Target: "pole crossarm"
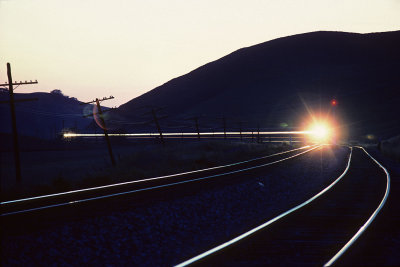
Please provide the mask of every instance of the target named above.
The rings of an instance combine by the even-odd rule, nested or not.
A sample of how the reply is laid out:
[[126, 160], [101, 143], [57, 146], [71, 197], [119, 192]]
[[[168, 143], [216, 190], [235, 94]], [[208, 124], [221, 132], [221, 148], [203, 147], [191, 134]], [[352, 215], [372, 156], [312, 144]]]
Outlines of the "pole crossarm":
[[79, 104], [81, 105], [89, 104], [93, 103], [100, 102], [107, 100], [114, 99], [114, 97], [112, 96], [108, 97], [104, 97], [101, 99], [97, 99], [87, 102]]
[[[23, 82], [22, 81], [18, 82], [16, 80], [13, 84], [12, 82], [11, 85], [19, 85], [34, 84], [38, 84], [38, 82], [36, 79], [35, 81], [29, 80], [31, 81], [27, 81]], [[9, 83], [3, 83], [5, 84], [0, 84], [0, 86], [8, 86], [11, 84]]]

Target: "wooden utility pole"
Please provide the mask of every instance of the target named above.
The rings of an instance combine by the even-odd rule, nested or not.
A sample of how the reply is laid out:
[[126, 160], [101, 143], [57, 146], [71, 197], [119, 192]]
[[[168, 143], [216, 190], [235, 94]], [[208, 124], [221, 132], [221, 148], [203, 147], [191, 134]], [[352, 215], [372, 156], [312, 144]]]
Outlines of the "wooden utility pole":
[[221, 118], [223, 119], [223, 122], [224, 136], [225, 141], [227, 139], [226, 130], [226, 118], [225, 117]]
[[[98, 110], [100, 120], [102, 125], [103, 125], [103, 129], [105, 137], [107, 144], [109, 155], [113, 166], [117, 165], [116, 164], [112, 151], [112, 149], [106, 126], [103, 116], [103, 114], [101, 108], [100, 103], [98, 98], [96, 98], [96, 103]], [[107, 100], [105, 99], [103, 98], [103, 100]], [[107, 98], [110, 99], [112, 98]]]
[[163, 145], [165, 145], [165, 144], [162, 133], [158, 120], [158, 119], [155, 112], [154, 108], [152, 108], [152, 113], [154, 120], [155, 123], [160, 136], [160, 139]]
[[239, 122], [239, 127], [240, 135], [240, 139], [242, 142], [242, 122]]
[[187, 120], [194, 120], [196, 130], [198, 138], [199, 141], [201, 137], [200, 136], [199, 125], [198, 121], [199, 117], [197, 116], [193, 117], [191, 117], [184, 119]]
[[194, 117], [196, 129], [198, 134], [198, 140], [200, 140], [200, 134], [198, 121], [198, 117]]
[[[104, 97], [101, 99], [96, 98], [95, 100], [89, 102], [83, 103], [80, 105], [87, 104], [96, 103], [97, 107], [97, 113], [90, 114], [89, 116], [92, 115], [94, 116], [98, 114], [99, 116], [100, 121], [101, 125], [100, 126], [103, 130], [106, 141], [109, 154], [112, 165], [115, 166], [116, 164], [115, 158], [114, 158], [111, 145], [106, 126], [103, 116], [103, 113], [100, 104], [101, 101], [109, 100], [115, 98], [112, 96], [108, 97]], [[85, 117], [89, 115], [84, 116]]]
[[9, 86], [9, 91], [10, 101], [2, 101], [1, 103], [10, 103], [11, 118], [13, 138], [14, 159], [15, 161], [16, 181], [19, 185], [22, 181], [21, 170], [20, 159], [19, 148], [17, 128], [15, 106], [15, 102], [24, 102], [37, 100], [37, 98], [24, 99], [16, 100], [14, 98], [14, 90], [13, 86], [15, 85], [36, 84], [38, 83], [37, 80], [28, 82], [27, 81], [23, 82], [22, 81], [18, 82], [12, 82], [12, 76], [10, 63], [7, 63], [7, 69], [8, 83], [0, 84], [0, 86]]

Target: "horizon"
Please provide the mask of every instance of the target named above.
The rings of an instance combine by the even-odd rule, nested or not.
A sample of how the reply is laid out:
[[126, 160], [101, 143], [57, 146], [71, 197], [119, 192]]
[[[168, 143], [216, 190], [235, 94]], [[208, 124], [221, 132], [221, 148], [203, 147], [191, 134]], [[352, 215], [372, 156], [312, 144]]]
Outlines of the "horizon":
[[241, 48], [255, 45], [282, 37], [317, 31], [334, 31], [358, 33], [366, 33], [396, 31], [400, 29], [400, 19], [396, 11], [400, 8], [400, 1], [388, 1], [383, 4], [379, 1], [368, 1], [321, 3], [317, 1], [307, 1], [300, 4], [287, 1], [278, 3], [254, 1], [250, 4], [220, 1], [215, 3], [207, 1], [200, 3], [175, 1], [167, 3], [155, 1], [148, 3], [135, 3], [120, 1], [113, 6], [106, 1], [68, 2], [39, 0], [35, 1], [19, 0], [0, 0], [0, 22], [3, 26], [0, 31], [5, 40], [0, 44], [0, 54], [5, 55], [0, 61], [0, 82], [6, 81], [6, 62], [10, 62], [14, 80], [38, 80], [39, 84], [21, 87], [15, 93], [48, 92], [58, 89], [68, 96], [75, 97], [84, 102], [105, 96], [113, 95], [116, 99], [106, 102], [105, 106], [119, 106], [175, 78], [186, 74], [208, 63], [219, 59]]

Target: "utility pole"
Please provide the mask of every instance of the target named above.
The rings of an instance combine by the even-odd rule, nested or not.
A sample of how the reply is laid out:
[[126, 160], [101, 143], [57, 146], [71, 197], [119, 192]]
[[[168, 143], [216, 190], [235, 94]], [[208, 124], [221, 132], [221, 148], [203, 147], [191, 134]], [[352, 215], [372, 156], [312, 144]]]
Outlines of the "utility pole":
[[239, 122], [239, 127], [240, 135], [240, 139], [242, 142], [242, 122]]
[[155, 111], [153, 107], [152, 109], [152, 113], [154, 120], [155, 123], [160, 136], [160, 139], [163, 145], [165, 145], [165, 144], [162, 133], [157, 117]]
[[224, 136], [225, 141], [227, 139], [226, 130], [226, 118], [224, 117], [220, 118], [223, 120], [223, 124]]
[[[100, 102], [98, 98], [96, 98], [96, 103], [98, 110], [100, 120], [102, 125], [103, 125], [103, 129], [105, 137], [107, 144], [109, 155], [113, 166], [117, 165], [116, 164], [112, 151], [111, 145], [107, 130], [100, 104]], [[111, 96], [110, 98], [103, 98], [103, 100], [106, 100], [114, 98], [114, 97]]]
[[103, 116], [103, 113], [100, 104], [101, 101], [109, 100], [115, 98], [112, 96], [108, 97], [104, 97], [101, 99], [96, 98], [95, 100], [88, 102], [80, 104], [82, 105], [87, 104], [96, 103], [97, 107], [97, 113], [95, 113], [88, 115], [84, 116], [84, 117], [93, 115], [94, 116], [98, 114], [101, 123], [100, 127], [104, 129], [103, 130], [105, 137], [107, 145], [110, 158], [111, 161], [113, 166], [117, 165], [116, 164], [115, 158], [114, 158], [111, 145], [106, 126]]
[[257, 142], [260, 143], [260, 129], [259, 124], [257, 124], [257, 128], [258, 132], [257, 137]]
[[18, 136], [17, 129], [16, 121], [15, 102], [23, 102], [39, 100], [36, 98], [23, 99], [15, 100], [14, 97], [14, 90], [13, 86], [16, 85], [17, 87], [21, 85], [30, 84], [38, 84], [37, 80], [33, 81], [17, 82], [12, 83], [12, 76], [10, 63], [7, 63], [7, 69], [8, 83], [0, 84], [0, 86], [7, 86], [8, 84], [9, 90], [10, 101], [4, 101], [0, 102], [1, 103], [10, 103], [11, 119], [12, 125], [13, 141], [14, 155], [16, 175], [16, 180], [17, 184], [20, 184], [22, 180], [21, 173], [20, 157], [19, 150]]
[[193, 117], [185, 118], [185, 120], [191, 120], [193, 119], [195, 124], [196, 132], [197, 132], [198, 140], [200, 140], [201, 136], [200, 138], [199, 124], [198, 122], [199, 116], [197, 116]]
[[200, 140], [200, 134], [198, 121], [198, 117], [194, 117], [196, 129], [198, 134], [198, 140]]

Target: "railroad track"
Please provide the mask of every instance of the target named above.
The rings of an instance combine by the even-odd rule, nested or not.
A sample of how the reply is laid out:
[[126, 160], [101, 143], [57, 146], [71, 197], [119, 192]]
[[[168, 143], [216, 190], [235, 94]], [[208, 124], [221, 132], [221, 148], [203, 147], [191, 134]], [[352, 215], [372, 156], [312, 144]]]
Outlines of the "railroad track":
[[134, 194], [142, 194], [167, 188], [179, 186], [189, 183], [205, 181], [217, 180], [237, 174], [258, 169], [288, 160], [310, 152], [322, 146], [306, 146], [300, 148], [265, 156], [235, 163], [177, 174], [157, 177], [127, 182], [108, 185], [59, 193], [14, 200], [6, 201], [0, 203], [1, 213], [1, 218], [5, 218], [38, 212], [70, 206], [77, 206], [91, 202], [113, 198], [117, 198]]
[[361, 147], [351, 148], [346, 169], [332, 184], [310, 199], [266, 222], [220, 245], [210, 249], [179, 264], [177, 266], [197, 265], [212, 266], [329, 266], [335, 264], [347, 264], [340, 259], [345, 252], [351, 253], [351, 247], [374, 220], [385, 203], [390, 189], [390, 176], [386, 169]]

